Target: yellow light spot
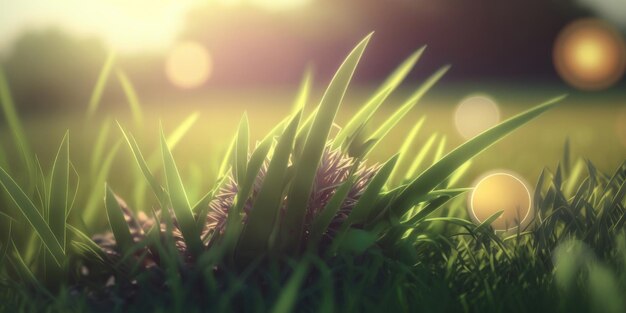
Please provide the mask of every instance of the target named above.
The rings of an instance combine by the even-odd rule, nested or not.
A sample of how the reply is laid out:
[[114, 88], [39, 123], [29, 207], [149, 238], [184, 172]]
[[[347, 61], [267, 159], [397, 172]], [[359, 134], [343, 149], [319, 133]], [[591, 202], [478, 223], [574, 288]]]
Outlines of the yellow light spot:
[[210, 76], [212, 69], [212, 62], [209, 53], [205, 47], [196, 42], [186, 41], [177, 44], [170, 52], [167, 58], [165, 66], [166, 74], [171, 83], [181, 88], [195, 88], [203, 84]]
[[560, 76], [569, 84], [582, 90], [600, 90], [610, 87], [622, 77], [626, 68], [626, 45], [623, 38], [618, 32], [605, 22], [595, 19], [581, 19], [570, 24], [561, 31], [555, 43], [553, 56], [556, 69]]
[[501, 172], [486, 175], [475, 186], [470, 196], [469, 202], [470, 216], [476, 223], [481, 223], [497, 212], [504, 211], [502, 215], [491, 224], [494, 229], [500, 231], [512, 230], [520, 226], [525, 227], [530, 220], [531, 214], [531, 195], [526, 183], [513, 174]]
[[494, 100], [487, 96], [481, 95], [476, 95], [465, 98], [460, 102], [455, 111], [455, 125], [462, 138], [469, 139], [477, 135], [498, 123], [500, 119], [500, 113], [497, 105]]

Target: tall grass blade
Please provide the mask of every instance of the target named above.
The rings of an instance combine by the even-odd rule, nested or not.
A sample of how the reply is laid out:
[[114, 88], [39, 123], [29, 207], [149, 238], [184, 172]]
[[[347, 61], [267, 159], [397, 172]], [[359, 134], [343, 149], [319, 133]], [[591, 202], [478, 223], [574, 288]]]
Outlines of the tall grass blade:
[[365, 154], [374, 149], [376, 146], [389, 132], [421, 99], [428, 90], [445, 75], [445, 73], [449, 70], [450, 66], [444, 66], [432, 75], [410, 96], [408, 100], [404, 103], [373, 133], [367, 141], [372, 140], [374, 143], [369, 148]]
[[167, 185], [167, 190], [172, 207], [177, 219], [181, 233], [192, 255], [197, 256], [202, 248], [202, 243], [200, 238], [200, 234], [196, 226], [195, 220], [178, 170], [162, 129], [161, 130], [161, 147], [164, 169]]
[[416, 195], [426, 194], [453, 173], [457, 168], [470, 159], [498, 141], [511, 132], [548, 110], [566, 96], [562, 96], [550, 100], [542, 104], [509, 119], [497, 125], [482, 133], [458, 147], [449, 153], [422, 173], [418, 177], [408, 184], [406, 188], [394, 202], [392, 207], [395, 214], [400, 215], [404, 213], [414, 205], [412, 198]]
[[298, 264], [293, 273], [289, 279], [287, 283], [283, 288], [273, 308], [272, 309], [272, 313], [286, 313], [293, 312], [295, 308], [294, 308], [298, 295], [299, 290], [304, 280], [309, 269], [310, 264], [308, 260], [304, 260]]
[[289, 157], [292, 151], [293, 144], [300, 117], [298, 113], [292, 120], [278, 142], [259, 192], [254, 203], [254, 209], [250, 211], [246, 225], [245, 225], [239, 242], [238, 253], [257, 255], [263, 251], [267, 251], [269, 244], [269, 239], [279, 214], [279, 212], [284, 193], [283, 186], [289, 163]]
[[311, 90], [312, 81], [313, 77], [311, 68], [307, 68], [298, 91], [296, 99], [292, 107], [290, 115], [295, 115], [299, 112], [303, 110], [309, 98]]
[[89, 102], [87, 112], [87, 117], [90, 118], [94, 115], [100, 103], [105, 86], [110, 74], [112, 68], [115, 62], [116, 54], [115, 52], [110, 53], [101, 70], [96, 83]]
[[58, 239], [45, 221], [40, 212], [24, 192], [4, 169], [0, 168], [0, 182], [13, 202], [14, 202], [22, 214], [30, 224], [43, 243], [50, 252], [57, 264], [62, 264], [65, 255], [64, 250]]
[[364, 125], [369, 121], [380, 106], [405, 78], [422, 55], [426, 47], [424, 46], [415, 52], [404, 61], [386, 80], [379, 88], [370, 99], [354, 116], [336, 136], [333, 143], [333, 150], [343, 145], [348, 138], [354, 137], [355, 133], [358, 132], [362, 125]]
[[90, 171], [91, 177], [95, 176], [99, 168], [103, 158], [106, 145], [111, 126], [111, 122], [110, 118], [106, 118], [103, 123], [98, 132], [98, 134], [93, 147], [93, 151], [91, 155]]
[[399, 157], [397, 162], [398, 166], [395, 166], [388, 179], [388, 184], [394, 184], [400, 182], [400, 170], [405, 170], [406, 168], [405, 164], [409, 159], [409, 150], [413, 143], [418, 133], [425, 121], [425, 117], [422, 117], [413, 127], [404, 141], [399, 151], [398, 150]]
[[64, 136], [53, 164], [49, 193], [50, 197], [49, 202], [49, 224], [51, 230], [65, 251], [66, 239], [66, 220], [69, 202], [69, 176], [70, 172], [69, 149], [69, 130]]
[[244, 113], [240, 122], [238, 131], [237, 136], [237, 141], [235, 153], [235, 163], [233, 167], [235, 176], [238, 182], [242, 182], [246, 176], [246, 170], [248, 158], [249, 136], [249, 128], [247, 115], [248, 114]]
[[112, 190], [105, 183], [105, 206], [107, 215], [111, 229], [116, 241], [116, 244], [119, 248], [122, 254], [129, 252], [134, 243], [132, 236], [128, 227], [128, 224], [125, 218], [122, 210]]
[[348, 56], [335, 75], [325, 93], [321, 101], [318, 111], [312, 124], [302, 151], [302, 155], [295, 161], [296, 171], [288, 197], [290, 199], [285, 217], [285, 236], [280, 236], [289, 240], [288, 246], [299, 246], [302, 233], [307, 202], [312, 186], [317, 167], [319, 163], [334, 119], [358, 63], [371, 37], [371, 33], [358, 44]]
[[128, 78], [124, 71], [117, 69], [116, 72], [117, 77], [127, 99], [133, 118], [135, 124], [140, 128], [143, 126], [143, 115], [140, 102], [134, 87], [131, 82]]
[[315, 248], [324, 234], [327, 230], [336, 214], [345, 200], [348, 194], [352, 188], [355, 182], [356, 176], [352, 175], [337, 189], [324, 208], [313, 221], [309, 242], [310, 248]]
[[8, 83], [2, 69], [0, 67], [0, 103], [10, 131], [12, 135], [15, 144], [21, 153], [23, 162], [26, 167], [29, 179], [30, 177], [32, 182], [36, 176], [34, 162], [32, 158], [32, 153], [30, 147], [26, 138], [24, 130], [16, 111], [15, 105], [13, 101]]
[[433, 133], [427, 140], [425, 144], [421, 147], [417, 155], [406, 172], [404, 178], [405, 180], [412, 179], [417, 172], [420, 167], [425, 159], [427, 155], [430, 151], [438, 136], [438, 133]]

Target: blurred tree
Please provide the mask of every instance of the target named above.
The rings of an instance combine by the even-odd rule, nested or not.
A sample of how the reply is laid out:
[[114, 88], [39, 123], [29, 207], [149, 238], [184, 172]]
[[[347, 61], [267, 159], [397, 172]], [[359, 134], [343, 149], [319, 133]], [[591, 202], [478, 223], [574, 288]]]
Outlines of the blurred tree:
[[48, 29], [36, 31], [29, 31], [22, 34], [16, 41], [2, 65], [6, 73], [16, 104], [20, 110], [52, 110], [77, 106], [86, 106], [101, 67], [106, 57], [106, 50], [102, 42], [94, 38], [76, 38], [56, 29]]

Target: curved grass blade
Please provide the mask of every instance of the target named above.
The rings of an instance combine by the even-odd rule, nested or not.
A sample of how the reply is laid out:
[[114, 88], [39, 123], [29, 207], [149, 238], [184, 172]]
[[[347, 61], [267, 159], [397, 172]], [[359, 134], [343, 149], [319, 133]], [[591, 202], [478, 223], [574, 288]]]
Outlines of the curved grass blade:
[[91, 192], [84, 207], [83, 214], [83, 218], [86, 223], [91, 223], [101, 213], [99, 210], [102, 199], [101, 189], [106, 180], [113, 162], [121, 145], [121, 141], [117, 141], [113, 147], [109, 151], [106, 157], [102, 163], [98, 174], [92, 183]]
[[104, 121], [98, 132], [98, 134], [93, 147], [93, 151], [91, 155], [90, 170], [91, 176], [95, 176], [102, 161], [104, 154], [106, 142], [110, 131], [111, 125], [111, 121], [108, 116]]
[[116, 72], [117, 77], [127, 99], [133, 118], [135, 125], [141, 128], [143, 124], [143, 115], [140, 103], [135, 89], [125, 73], [125, 72], [120, 69], [117, 69]]
[[375, 148], [376, 146], [389, 132], [421, 99], [428, 90], [445, 75], [445, 73], [449, 70], [450, 66], [444, 66], [433, 74], [410, 96], [408, 100], [397, 109], [366, 141], [372, 140], [374, 142], [369, 147], [365, 153], [365, 155]]
[[285, 233], [282, 237], [288, 240], [288, 246], [299, 246], [303, 230], [304, 219], [308, 198], [312, 188], [313, 180], [325, 146], [333, 121], [364, 50], [371, 37], [371, 33], [358, 44], [348, 56], [333, 78], [322, 99], [317, 113], [309, 131], [300, 157], [295, 161], [296, 167], [295, 173], [289, 193], [289, 199], [288, 208], [285, 215]]
[[470, 159], [498, 141], [511, 132], [521, 126], [548, 110], [566, 96], [562, 96], [550, 100], [542, 104], [509, 119], [493, 127], [477, 136], [450, 152], [439, 161], [434, 164], [413, 180], [393, 203], [392, 209], [396, 215], [401, 215], [413, 206], [412, 198], [416, 195], [422, 195], [427, 193], [453, 173], [457, 168]]
[[[184, 120], [179, 125], [173, 132], [166, 137], [166, 141], [170, 150], [174, 149], [180, 141], [191, 128], [195, 123], [199, 117], [199, 112], [195, 112], [191, 114]], [[154, 153], [147, 159], [147, 163], [150, 169], [153, 169], [155, 172], [159, 170], [157, 166], [161, 158], [161, 153]]]
[[388, 180], [388, 184], [393, 184], [399, 182], [401, 173], [399, 173], [400, 169], [405, 169], [405, 164], [408, 160], [409, 154], [409, 150], [417, 135], [419, 131], [423, 125], [425, 121], [425, 117], [422, 117], [413, 127], [404, 141], [399, 151], [398, 150], [399, 157], [397, 162], [398, 166], [394, 167], [394, 168], [390, 175]]
[[83, 250], [87, 250], [95, 256], [98, 260], [102, 262], [106, 259], [106, 255], [99, 245], [92, 240], [88, 235], [81, 231], [77, 228], [67, 223], [67, 228], [79, 241], [72, 241], [77, 243], [81, 243]]
[[234, 171], [234, 176], [239, 184], [241, 182], [246, 178], [246, 170], [248, 157], [249, 137], [249, 128], [247, 115], [245, 111], [240, 122], [237, 134], [237, 139], [233, 169]]
[[406, 77], [423, 53], [426, 47], [424, 46], [415, 52], [410, 56], [400, 65], [394, 71], [379, 88], [370, 99], [354, 116], [336, 136], [333, 143], [333, 150], [343, 145], [348, 138], [354, 137], [355, 133], [358, 132], [363, 125], [367, 124], [379, 107]]
[[112, 190], [105, 183], [105, 206], [109, 223], [117, 245], [122, 253], [126, 253], [133, 246], [134, 242], [122, 210]]
[[40, 238], [43, 243], [50, 252], [56, 263], [60, 265], [64, 260], [65, 253], [63, 247], [50, 228], [37, 208], [24, 192], [4, 169], [0, 168], [0, 183], [4, 188], [11, 199], [16, 205], [22, 214], [31, 225], [36, 233]]
[[433, 133], [427, 140], [425, 144], [421, 147], [417, 155], [406, 172], [404, 179], [407, 180], [413, 178], [415, 174], [421, 166], [427, 155], [430, 152], [433, 145], [438, 136], [438, 133]]
[[308, 272], [310, 264], [306, 259], [298, 264], [293, 273], [284, 287], [276, 302], [276, 303], [272, 309], [272, 313], [288, 313], [294, 311], [294, 306], [296, 302], [299, 290]]
[[309, 248], [313, 249], [316, 247], [323, 235], [331, 224], [332, 220], [340, 208], [355, 182], [356, 176], [352, 175], [337, 189], [327, 204], [314, 220], [311, 228], [311, 232], [309, 238]]
[[195, 220], [178, 170], [170, 150], [167, 143], [162, 128], [161, 131], [161, 147], [165, 176], [167, 184], [167, 190], [172, 208], [177, 219], [183, 237], [192, 255], [197, 256], [202, 248], [202, 244], [199, 232], [196, 226]]
[[13, 240], [11, 240], [11, 245], [14, 251], [13, 258], [16, 262], [11, 262], [17, 272], [24, 280], [28, 282], [33, 286], [39, 291], [42, 292], [48, 296], [53, 297], [44, 286], [40, 282], [28, 266], [20, 254]]
[[290, 115], [294, 115], [303, 110], [309, 97], [311, 90], [312, 81], [313, 77], [311, 68], [309, 67], [305, 72], [305, 73], [298, 91], [296, 99], [292, 107]]
[[267, 250], [269, 244], [269, 240], [278, 216], [284, 192], [283, 186], [289, 163], [289, 157], [292, 151], [294, 139], [300, 118], [300, 112], [292, 120], [279, 140], [271, 160], [260, 190], [254, 203], [254, 209], [249, 212], [248, 219], [242, 233], [238, 246], [238, 254], [255, 255]]
[[66, 219], [68, 210], [69, 198], [69, 175], [70, 171], [69, 150], [69, 130], [64, 135], [53, 165], [49, 193], [49, 224], [51, 230], [65, 251], [66, 239]]
[[27, 169], [28, 177], [32, 179], [29, 181], [34, 181], [36, 176], [36, 172], [33, 158], [31, 157], [33, 154], [28, 143], [22, 124], [18, 117], [8, 84], [2, 68], [0, 68], [0, 103], [10, 131], [14, 140], [15, 144], [22, 155], [22, 160]]
[[109, 76], [112, 68], [115, 62], [116, 54], [115, 52], [110, 53], [101, 70], [95, 86], [90, 99], [87, 111], [87, 117], [90, 118], [94, 115], [100, 103], [103, 91]]

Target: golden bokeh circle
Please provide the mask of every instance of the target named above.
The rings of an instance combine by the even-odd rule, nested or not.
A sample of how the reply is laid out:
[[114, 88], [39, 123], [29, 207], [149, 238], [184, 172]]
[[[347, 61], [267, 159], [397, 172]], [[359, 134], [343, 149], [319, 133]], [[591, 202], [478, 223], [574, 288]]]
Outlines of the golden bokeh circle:
[[188, 89], [198, 87], [207, 81], [211, 74], [213, 68], [211, 57], [207, 49], [202, 45], [193, 41], [185, 41], [177, 44], [172, 48], [167, 57], [165, 67], [166, 76], [172, 84], [178, 87]]
[[558, 36], [554, 45], [553, 58], [556, 70], [563, 80], [574, 87], [584, 90], [600, 90], [608, 88], [620, 80], [626, 69], [626, 46], [623, 36], [606, 22], [596, 19], [588, 18], [575, 21], [565, 27]]
[[470, 139], [493, 126], [497, 124], [500, 120], [500, 112], [497, 104], [491, 97], [481, 94], [475, 94], [462, 99], [455, 110], [454, 117], [455, 126], [460, 135], [465, 139]]
[[470, 216], [475, 223], [481, 223], [497, 212], [504, 211], [500, 217], [494, 221], [491, 225], [495, 230], [502, 231], [506, 231], [515, 229], [520, 226], [525, 227], [531, 219], [532, 203], [530, 190], [525, 182], [514, 173], [504, 172], [495, 172], [486, 175], [479, 179], [475, 185], [469, 198], [469, 211]]

